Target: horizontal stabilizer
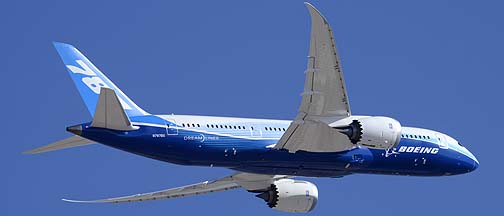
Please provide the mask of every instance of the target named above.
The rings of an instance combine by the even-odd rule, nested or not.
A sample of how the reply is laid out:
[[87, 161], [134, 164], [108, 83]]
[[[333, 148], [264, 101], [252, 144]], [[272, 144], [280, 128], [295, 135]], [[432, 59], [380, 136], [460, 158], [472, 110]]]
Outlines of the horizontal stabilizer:
[[38, 148], [24, 152], [22, 153], [29, 154], [35, 154], [52, 151], [64, 149], [69, 148], [86, 145], [97, 143], [79, 136], [73, 136], [68, 138], [67, 138], [48, 145]]
[[114, 90], [107, 88], [102, 87], [99, 96], [98, 101], [91, 125], [92, 127], [105, 128], [109, 129], [126, 131], [138, 129], [131, 125], [131, 123], [116, 94]]

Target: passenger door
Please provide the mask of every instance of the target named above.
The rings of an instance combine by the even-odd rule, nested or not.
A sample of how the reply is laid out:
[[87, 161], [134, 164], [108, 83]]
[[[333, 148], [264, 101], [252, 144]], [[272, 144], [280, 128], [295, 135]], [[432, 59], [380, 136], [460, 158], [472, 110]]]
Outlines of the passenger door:
[[442, 149], [448, 149], [448, 145], [446, 141], [445, 136], [442, 134], [436, 133], [436, 135], [439, 147]]
[[176, 121], [172, 119], [167, 119], [166, 121], [165, 119], [166, 129], [167, 135], [178, 135], [178, 128], [176, 124]]
[[261, 127], [257, 126], [251, 126], [249, 129], [252, 137], [262, 137], [262, 134]]

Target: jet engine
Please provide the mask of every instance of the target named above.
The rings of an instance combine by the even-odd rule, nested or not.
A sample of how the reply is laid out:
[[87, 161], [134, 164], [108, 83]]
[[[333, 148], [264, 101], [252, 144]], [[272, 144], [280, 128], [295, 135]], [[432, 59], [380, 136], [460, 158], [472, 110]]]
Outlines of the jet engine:
[[349, 124], [344, 126], [337, 126], [333, 128], [344, 134], [348, 136], [349, 140], [354, 144], [366, 146], [371, 148], [384, 149], [390, 149], [397, 145], [401, 138], [401, 124], [397, 120], [387, 117], [363, 117], [365, 118], [355, 119]]
[[281, 179], [276, 181], [266, 190], [255, 196], [266, 201], [267, 205], [271, 208], [276, 210], [288, 212], [308, 212], [314, 209], [316, 205], [318, 198], [318, 191], [317, 187], [313, 184], [309, 182], [305, 181], [288, 179]]

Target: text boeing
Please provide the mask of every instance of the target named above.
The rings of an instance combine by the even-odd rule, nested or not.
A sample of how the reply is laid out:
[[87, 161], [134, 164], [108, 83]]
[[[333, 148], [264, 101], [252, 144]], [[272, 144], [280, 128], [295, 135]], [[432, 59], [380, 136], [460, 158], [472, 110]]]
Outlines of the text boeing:
[[419, 153], [432, 154], [436, 154], [439, 152], [439, 148], [432, 147], [424, 147], [416, 146], [418, 147], [408, 146], [401, 146], [398, 151], [398, 152], [403, 153], [401, 152], [414, 153]]

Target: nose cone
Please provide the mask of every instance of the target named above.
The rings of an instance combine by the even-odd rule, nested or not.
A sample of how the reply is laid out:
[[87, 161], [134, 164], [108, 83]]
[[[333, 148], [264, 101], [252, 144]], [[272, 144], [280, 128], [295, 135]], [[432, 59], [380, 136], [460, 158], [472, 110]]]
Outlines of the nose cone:
[[470, 157], [473, 161], [473, 166], [471, 170], [469, 171], [472, 171], [476, 170], [479, 166], [479, 162], [473, 154], [469, 152], [470, 156]]
[[479, 161], [475, 160], [474, 161], [473, 169], [470, 171], [472, 171], [476, 170], [479, 166]]
[[459, 157], [459, 159], [457, 163], [460, 171], [460, 173], [467, 173], [471, 172], [475, 170], [479, 167], [479, 162], [473, 154], [467, 150], [466, 149]]
[[479, 167], [479, 161], [477, 159], [469, 150], [465, 149], [466, 150], [462, 153], [469, 159], [465, 159], [467, 160], [467, 163], [469, 163], [467, 168], [468, 172], [471, 172], [475, 170]]

